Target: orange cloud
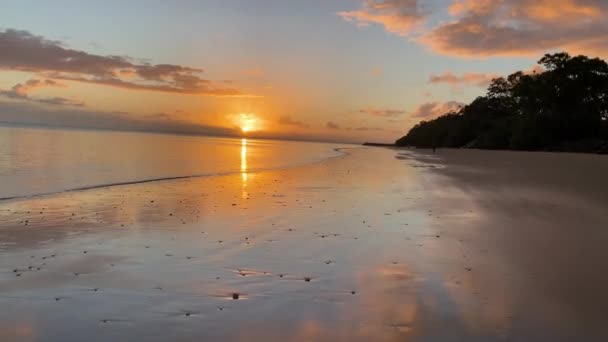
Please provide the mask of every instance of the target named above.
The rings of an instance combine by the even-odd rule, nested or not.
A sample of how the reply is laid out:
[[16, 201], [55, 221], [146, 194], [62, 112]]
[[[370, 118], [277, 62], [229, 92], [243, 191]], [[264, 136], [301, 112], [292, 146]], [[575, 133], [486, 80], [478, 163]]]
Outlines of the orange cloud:
[[535, 19], [546, 21], [559, 21], [573, 17], [598, 18], [604, 14], [599, 5], [599, 1], [595, 6], [592, 2], [588, 3], [584, 3], [583, 1], [571, 0], [564, 0], [556, 2], [557, 1], [537, 1], [525, 4], [520, 9], [522, 15], [526, 15], [526, 14]]
[[600, 0], [452, 0], [446, 9], [452, 20], [438, 22], [435, 26], [427, 26], [421, 31], [413, 29], [420, 24], [425, 23], [425, 17], [430, 14], [420, 10], [420, 4], [414, 0], [373, 1], [366, 0], [362, 9], [338, 13], [345, 19], [363, 25], [374, 23], [383, 25], [388, 32], [405, 37], [412, 36], [419, 43], [427, 46], [433, 51], [441, 54], [460, 57], [523, 56], [534, 55], [551, 50], [563, 49], [575, 53], [606, 55], [608, 51], [608, 1]]
[[362, 8], [358, 10], [340, 12], [337, 14], [346, 20], [355, 22], [361, 26], [366, 26], [372, 23], [383, 25], [388, 32], [403, 36], [408, 35], [414, 28], [418, 24], [424, 21], [425, 17], [420, 11], [417, 0], [387, 0], [383, 1], [375, 0], [366, 0]]
[[377, 117], [391, 117], [398, 116], [405, 113], [406, 112], [402, 110], [388, 109], [366, 108], [368, 109], [362, 109], [358, 112], [363, 113], [371, 115]]
[[494, 78], [499, 77], [495, 74], [475, 73], [465, 73], [459, 77], [451, 72], [447, 71], [442, 74], [436, 75], [431, 75], [429, 79], [429, 83], [445, 83], [450, 85], [454, 87], [465, 85], [469, 85], [481, 87], [487, 87]]
[[28, 93], [35, 89], [39, 88], [48, 87], [64, 87], [66, 86], [54, 80], [46, 79], [47, 80], [30, 79], [24, 83], [20, 83], [14, 86], [12, 89], [17, 95], [24, 96], [28, 95]]
[[453, 2], [448, 11], [456, 19], [433, 28], [417, 40], [440, 54], [464, 57], [513, 56], [534, 55], [548, 50], [563, 49], [578, 53], [595, 54], [608, 54], [608, 21], [604, 20], [608, 12], [608, 2], [601, 0], [540, 0], [534, 1], [512, 0], [458, 0]]
[[456, 101], [450, 101], [448, 102], [432, 102], [424, 103], [420, 105], [411, 113], [410, 118], [423, 118], [427, 120], [452, 112], [460, 110], [464, 104]]

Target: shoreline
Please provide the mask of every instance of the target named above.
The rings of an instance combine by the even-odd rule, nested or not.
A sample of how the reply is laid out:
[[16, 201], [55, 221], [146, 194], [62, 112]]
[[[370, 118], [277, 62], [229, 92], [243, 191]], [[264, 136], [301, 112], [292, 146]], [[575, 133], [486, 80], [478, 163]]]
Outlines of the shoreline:
[[[595, 152], [585, 151], [556, 150], [522, 150], [500, 149], [487, 149], [464, 147], [460, 148], [450, 147], [437, 147], [436, 149], [437, 151], [444, 150], [464, 150], [498, 152], [542, 153], [570, 154], [579, 154], [602, 155], [607, 155], [608, 153], [600, 151]], [[363, 143], [362, 146], [377, 147], [382, 147], [394, 149], [405, 150], [409, 150], [414, 151], [419, 150], [421, 151], [432, 150], [432, 147], [423, 147], [403, 146], [399, 146], [394, 144], [374, 143]]]
[[[36, 198], [56, 195], [64, 193], [85, 191], [89, 190], [124, 186], [148, 183], [192, 179], [206, 177], [218, 177], [243, 173], [243, 171], [236, 170], [227, 172], [217, 173], [200, 174], [180, 176], [163, 177], [139, 180], [93, 185], [67, 189], [63, 190], [37, 194], [12, 196], [6, 197], [0, 197], [0, 205], [4, 202], [18, 200], [27, 200], [32, 198]], [[283, 167], [279, 166], [272, 168], [249, 169], [245, 172], [249, 174], [278, 170], [286, 170], [323, 162], [331, 159], [344, 157], [349, 154], [345, 150], [357, 149], [362, 147], [353, 146], [355, 147], [337, 147], [332, 149], [333, 151], [341, 153], [339, 155], [326, 157], [315, 161], [303, 162]]]
[[[457, 150], [455, 155], [436, 155], [397, 150], [357, 148], [344, 156], [288, 169], [127, 185], [0, 203], [0, 306], [0, 336], [4, 340], [81, 340], [136, 339], [159, 340], [335, 340], [428, 341], [456, 339], [478, 341], [506, 339], [548, 341], [580, 339], [599, 342], [605, 338], [601, 320], [605, 301], [600, 300], [606, 278], [601, 271], [607, 237], [600, 229], [608, 218], [601, 210], [604, 198], [598, 186], [578, 190], [562, 187], [562, 196], [538, 197], [546, 191], [547, 184], [528, 185], [537, 177], [527, 172], [513, 173], [519, 164], [538, 157], [510, 160], [489, 152], [491, 164], [478, 163], [480, 155]], [[572, 199], [579, 196], [597, 201], [595, 207]], [[585, 230], [571, 230], [572, 225], [585, 226]], [[585, 290], [580, 292], [568, 285], [573, 283]], [[582, 158], [595, 165], [597, 158]], [[597, 196], [588, 197], [594, 187]], [[554, 261], [560, 267], [546, 267]]]

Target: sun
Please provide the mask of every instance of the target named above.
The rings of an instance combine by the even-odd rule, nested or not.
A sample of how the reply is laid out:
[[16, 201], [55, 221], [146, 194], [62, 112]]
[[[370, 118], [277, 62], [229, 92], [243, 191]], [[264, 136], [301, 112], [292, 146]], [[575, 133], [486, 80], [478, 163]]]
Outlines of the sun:
[[239, 116], [239, 125], [243, 133], [251, 132], [252, 131], [256, 130], [257, 126], [257, 121], [258, 121], [254, 113], [241, 113]]

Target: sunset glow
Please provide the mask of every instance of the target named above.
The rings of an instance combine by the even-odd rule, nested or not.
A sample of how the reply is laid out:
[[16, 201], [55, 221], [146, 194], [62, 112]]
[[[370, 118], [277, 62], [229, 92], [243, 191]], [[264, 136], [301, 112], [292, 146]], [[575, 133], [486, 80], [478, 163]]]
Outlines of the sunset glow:
[[240, 120], [239, 124], [241, 129], [243, 133], [251, 132], [256, 130], [256, 124], [258, 121], [254, 114], [250, 113], [241, 113], [240, 116]]
[[[420, 0], [280, 1], [270, 4], [255, 1], [237, 2], [229, 0], [179, 3], [165, 6], [134, 1], [117, 12], [111, 5], [71, 5], [73, 12], [68, 18], [60, 7], [46, 2], [36, 4], [37, 12], [59, 20], [53, 25], [35, 20], [28, 2], [9, 2], [0, 15], [3, 27], [0, 31], [0, 110], [2, 122], [58, 126], [227, 136], [350, 142], [393, 142], [422, 120], [431, 120], [482, 95], [493, 78], [520, 70], [531, 70], [546, 51], [564, 50], [572, 54], [606, 57], [608, 29], [604, 19], [608, 14], [606, 2], [579, 0], [505, 1], [440, 0], [431, 6]], [[96, 11], [116, 15], [116, 23], [111, 30], [83, 29], [83, 18]], [[258, 21], [260, 15], [270, 20], [266, 25]], [[147, 30], [131, 30], [133, 24]], [[588, 33], [580, 27], [594, 27]], [[115, 32], [129, 32], [128, 38]]]

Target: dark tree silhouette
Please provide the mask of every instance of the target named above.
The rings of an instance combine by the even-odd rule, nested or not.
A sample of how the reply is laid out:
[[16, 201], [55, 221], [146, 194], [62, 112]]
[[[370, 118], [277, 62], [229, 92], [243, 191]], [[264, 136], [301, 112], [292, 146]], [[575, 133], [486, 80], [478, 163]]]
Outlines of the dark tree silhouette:
[[487, 94], [476, 99], [456, 112], [447, 113], [433, 120], [423, 121], [416, 125], [403, 137], [396, 141], [397, 146], [436, 147], [465, 147], [493, 149], [539, 150], [603, 152], [608, 151], [608, 63], [598, 58], [590, 58], [583, 56], [572, 57], [566, 53], [547, 54], [538, 61], [545, 71], [530, 74], [519, 71], [508, 76], [494, 79], [488, 87]]

